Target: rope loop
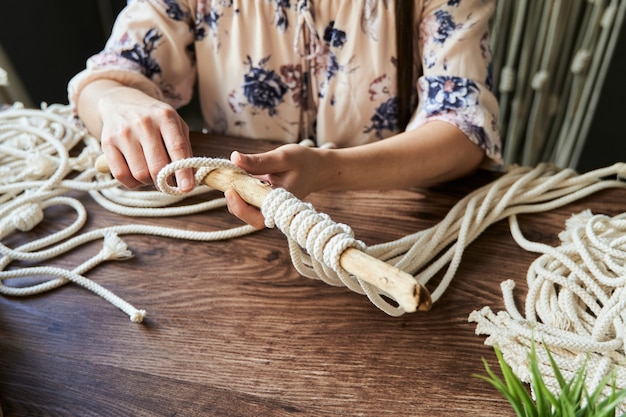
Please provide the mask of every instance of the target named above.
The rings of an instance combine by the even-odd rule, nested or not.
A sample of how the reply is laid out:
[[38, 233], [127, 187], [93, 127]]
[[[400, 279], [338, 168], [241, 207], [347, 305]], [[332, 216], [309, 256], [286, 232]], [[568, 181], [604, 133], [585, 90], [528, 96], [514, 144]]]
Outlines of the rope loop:
[[179, 170], [184, 169], [191, 168], [195, 169], [194, 179], [196, 186], [201, 185], [205, 177], [213, 170], [221, 168], [227, 168], [235, 170], [239, 172], [246, 173], [242, 169], [225, 159], [217, 158], [195, 157], [193, 158], [188, 158], [172, 162], [164, 167], [157, 176], [157, 181], [156, 186], [158, 190], [166, 194], [181, 195], [184, 193], [177, 187], [169, 184], [174, 173]]
[[[296, 241], [311, 257], [313, 261], [328, 267], [341, 278], [350, 275], [341, 267], [340, 258], [344, 251], [349, 248], [354, 248], [365, 251], [365, 244], [355, 239], [352, 229], [347, 225], [333, 222], [328, 215], [318, 212], [308, 203], [303, 202], [286, 190], [281, 188], [276, 188], [271, 191], [264, 201], [261, 210], [265, 218], [266, 227], [277, 227], [287, 236], [288, 240]], [[335, 277], [327, 273], [318, 278], [328, 282], [334, 281]], [[323, 266], [318, 270], [324, 270]]]

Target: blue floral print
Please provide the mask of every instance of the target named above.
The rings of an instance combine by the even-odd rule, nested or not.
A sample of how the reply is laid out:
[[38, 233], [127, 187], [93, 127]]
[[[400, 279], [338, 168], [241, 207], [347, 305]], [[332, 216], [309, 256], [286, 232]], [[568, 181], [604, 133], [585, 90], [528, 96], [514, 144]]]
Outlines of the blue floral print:
[[264, 58], [260, 61], [258, 66], [254, 66], [250, 57], [248, 56], [248, 63], [250, 70], [245, 74], [242, 86], [244, 94], [249, 103], [256, 107], [267, 110], [272, 117], [276, 114], [276, 107], [283, 101], [283, 97], [288, 90], [288, 86], [283, 82], [278, 74], [273, 70], [266, 70], [263, 66], [269, 61], [270, 56]]
[[211, 32], [215, 34], [217, 30], [219, 20], [222, 16], [215, 9], [211, 9], [211, 11], [207, 14], [198, 13], [195, 26], [195, 40], [200, 41], [204, 39], [207, 35], [206, 27], [208, 27]]
[[[426, 76], [420, 82], [420, 87], [423, 91], [422, 97], [426, 99], [421, 105], [427, 117], [451, 122], [458, 127], [471, 138], [473, 142], [484, 148], [488, 146], [490, 142], [489, 135], [486, 128], [484, 114], [475, 110], [480, 106], [479, 99], [480, 89], [477, 83], [469, 79], [449, 76]], [[499, 144], [495, 151], [500, 153]], [[491, 123], [496, 123], [494, 118]], [[489, 128], [495, 129], [494, 125]]]
[[337, 72], [341, 70], [342, 68], [337, 61], [335, 54], [331, 54], [329, 58], [329, 60], [327, 72], [326, 76], [327, 80], [329, 80], [337, 74]]
[[398, 103], [398, 99], [397, 96], [393, 96], [386, 101], [380, 104], [376, 109], [374, 114], [371, 118], [372, 125], [364, 130], [364, 133], [368, 133], [373, 130], [376, 130], [376, 135], [379, 139], [383, 139], [383, 131], [386, 130], [393, 132], [397, 129]]
[[138, 64], [141, 68], [143, 74], [149, 78], [153, 78], [154, 74], [161, 74], [161, 68], [157, 61], [151, 56], [156, 47], [157, 42], [161, 39], [162, 35], [154, 28], [147, 31], [143, 38], [143, 46], [135, 44], [132, 49], [126, 49], [121, 51], [121, 56]]
[[475, 143], [479, 146], [484, 148], [488, 141], [486, 131], [484, 127], [480, 125], [473, 123], [469, 120], [465, 120], [462, 124], [463, 131], [470, 137], [474, 139]]
[[276, 27], [278, 28], [279, 32], [284, 33], [288, 27], [289, 23], [285, 9], [289, 9], [291, 7], [290, 0], [269, 0], [275, 2], [275, 9]]
[[320, 87], [318, 96], [325, 97], [325, 91], [329, 81], [336, 76], [338, 72], [346, 70], [344, 66], [340, 65], [334, 52], [329, 48], [342, 48], [347, 39], [345, 32], [335, 28], [333, 20], [327, 26], [324, 32], [323, 39], [325, 46], [325, 53], [328, 58], [325, 76], [325, 83]]
[[424, 78], [428, 86], [426, 100], [424, 107], [428, 114], [432, 114], [440, 112], [444, 110], [453, 110], [460, 109], [477, 104], [480, 91], [476, 83], [470, 79], [451, 76], [429, 76]]
[[442, 10], [436, 10], [435, 15], [439, 26], [435, 34], [435, 41], [442, 44], [447, 40], [451, 33], [455, 31], [456, 25], [451, 14], [449, 12]]
[[165, 0], [166, 7], [166, 12], [167, 16], [174, 20], [178, 21], [182, 21], [187, 14], [183, 10], [179, 4], [177, 0]]
[[334, 27], [335, 22], [332, 20], [326, 28], [324, 32], [323, 40], [328, 44], [333, 47], [338, 48], [342, 48], [346, 40], [346, 32], [335, 28]]
[[[394, 23], [395, 13], [388, 0], [132, 0], [122, 15], [106, 49], [89, 60], [89, 68], [84, 74], [96, 69], [127, 71], [128, 81], [143, 85], [148, 77], [168, 102], [177, 107], [187, 103], [197, 84], [209, 92], [200, 96], [206, 125], [214, 132], [248, 136], [264, 136], [287, 141], [304, 135], [324, 141], [332, 141], [341, 147], [388, 137], [399, 131], [395, 49], [379, 50], [378, 42], [388, 42], [393, 36]], [[500, 157], [495, 101], [489, 91], [493, 87], [490, 42], [487, 22], [495, 7], [495, 0], [432, 0], [429, 12], [414, 21], [423, 73], [413, 79], [419, 106], [412, 115], [411, 129], [430, 120], [441, 120], [459, 127], [495, 161]], [[266, 49], [262, 40], [245, 38], [255, 36], [246, 21], [252, 17], [246, 10], [255, 10], [257, 22], [278, 47]], [[454, 52], [447, 45], [453, 40], [456, 44]], [[191, 15], [196, 18], [190, 33]], [[373, 57], [370, 47], [381, 53]]]

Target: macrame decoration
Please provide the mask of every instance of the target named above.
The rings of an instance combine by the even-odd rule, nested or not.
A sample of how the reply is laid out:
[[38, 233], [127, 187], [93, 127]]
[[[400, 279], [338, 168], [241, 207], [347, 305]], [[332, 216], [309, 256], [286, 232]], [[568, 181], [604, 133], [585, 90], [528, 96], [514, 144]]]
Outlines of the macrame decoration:
[[533, 166], [540, 161], [550, 161], [561, 167], [576, 167], [581, 157], [591, 124], [597, 112], [600, 94], [606, 81], [610, 66], [618, 52], [617, 47], [626, 15], [626, 2], [619, 0], [549, 0], [545, 1], [510, 0], [497, 2], [492, 26], [493, 76], [496, 94], [500, 107], [498, 124], [506, 144], [503, 157], [505, 164], [515, 163]]
[[[261, 208], [268, 227], [277, 227], [286, 235], [293, 263], [300, 274], [335, 285], [343, 285], [358, 293], [366, 295], [377, 307], [394, 316], [417, 310], [426, 310], [442, 296], [458, 269], [464, 249], [490, 225], [512, 215], [550, 210], [606, 188], [626, 186], [620, 179], [626, 176], [626, 164], [619, 164], [582, 175], [546, 164], [534, 168], [514, 166], [496, 181], [475, 191], [459, 201], [439, 224], [394, 241], [368, 246], [355, 239], [349, 226], [335, 223], [327, 216], [282, 189], [272, 189], [249, 176], [226, 160], [207, 158], [191, 158], [170, 164], [160, 173], [157, 185], [161, 191], [126, 191], [108, 174], [98, 172], [94, 167], [101, 152], [97, 141], [75, 125], [66, 106], [46, 106], [41, 110], [28, 110], [16, 105], [0, 114], [0, 241], [15, 232], [30, 230], [43, 219], [45, 207], [64, 203], [77, 211], [77, 219], [67, 229], [15, 248], [1, 244], [0, 293], [12, 296], [31, 295], [52, 289], [71, 281], [85, 287], [106, 299], [128, 314], [133, 321], [141, 322], [145, 313], [83, 276], [93, 267], [107, 260], [124, 259], [133, 256], [118, 236], [126, 234], [148, 234], [194, 240], [217, 240], [234, 238], [254, 231], [248, 226], [219, 231], [200, 232], [165, 227], [127, 224], [108, 227], [78, 234], [86, 219], [86, 211], [78, 201], [66, 195], [71, 190], [86, 191], [106, 209], [129, 216], [172, 216], [209, 210], [225, 205], [224, 198], [181, 207], [168, 207], [188, 196], [205, 193], [211, 189], [205, 184], [219, 184], [218, 189], [235, 188], [245, 200]], [[71, 270], [53, 267], [8, 268], [15, 261], [42, 262], [96, 239], [103, 239], [103, 249], [97, 255]], [[169, 186], [167, 179], [182, 167], [194, 167], [197, 186], [192, 193], [183, 195], [174, 187]], [[11, 277], [52, 276], [57, 278], [28, 287], [12, 287], [3, 282]], [[426, 288], [432, 278], [447, 267], [431, 294]], [[82, 148], [79, 155], [71, 157], [70, 150]], [[368, 273], [371, 268], [383, 272]], [[250, 183], [252, 191], [245, 191]]]

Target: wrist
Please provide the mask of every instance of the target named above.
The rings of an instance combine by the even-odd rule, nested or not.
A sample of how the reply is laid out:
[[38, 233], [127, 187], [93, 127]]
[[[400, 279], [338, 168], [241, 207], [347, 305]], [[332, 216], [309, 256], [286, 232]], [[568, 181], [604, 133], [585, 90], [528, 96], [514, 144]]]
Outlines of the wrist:
[[321, 191], [338, 190], [343, 189], [347, 176], [347, 167], [344, 155], [346, 150], [340, 149], [335, 149], [317, 148], [316, 151], [318, 158], [317, 168], [318, 172], [318, 185], [314, 191], [323, 192]]

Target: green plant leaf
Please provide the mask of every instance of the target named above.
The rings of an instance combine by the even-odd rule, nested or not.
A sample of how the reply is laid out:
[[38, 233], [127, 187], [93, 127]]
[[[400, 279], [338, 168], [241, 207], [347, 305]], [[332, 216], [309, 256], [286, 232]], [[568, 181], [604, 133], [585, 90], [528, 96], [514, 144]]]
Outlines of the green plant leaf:
[[[614, 371], [603, 378], [593, 393], [588, 393], [585, 383], [587, 373], [588, 357], [583, 365], [572, 377], [569, 381], [564, 377], [549, 349], [544, 345], [553, 371], [560, 388], [559, 396], [554, 395], [547, 387], [540, 371], [534, 339], [528, 356], [531, 378], [531, 385], [535, 400], [531, 398], [525, 384], [518, 378], [504, 359], [498, 346], [493, 346], [504, 380], [497, 376], [490, 368], [486, 360], [482, 359], [488, 376], [474, 375], [488, 382], [499, 391], [510, 404], [518, 417], [615, 417], [615, 409], [626, 400], [626, 389], [617, 390], [615, 383], [615, 376]], [[611, 394], [602, 399], [602, 391], [613, 377]], [[621, 417], [626, 417], [624, 413]]]
[[518, 403], [517, 397], [510, 392], [506, 384], [492, 371], [487, 362], [484, 358], [482, 360], [484, 364], [488, 377], [481, 375], [475, 375], [475, 376], [488, 382], [497, 389], [510, 404], [516, 413], [518, 417], [524, 417], [527, 415], [524, 412], [523, 406]]
[[558, 401], [546, 386], [540, 371], [539, 369], [535, 344], [532, 340], [531, 351], [529, 357], [529, 365], [532, 381], [533, 392], [535, 393], [537, 408], [539, 416], [546, 416], [550, 415], [552, 408], [558, 406]]

